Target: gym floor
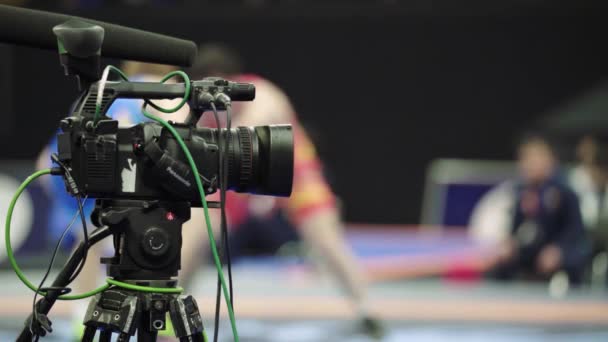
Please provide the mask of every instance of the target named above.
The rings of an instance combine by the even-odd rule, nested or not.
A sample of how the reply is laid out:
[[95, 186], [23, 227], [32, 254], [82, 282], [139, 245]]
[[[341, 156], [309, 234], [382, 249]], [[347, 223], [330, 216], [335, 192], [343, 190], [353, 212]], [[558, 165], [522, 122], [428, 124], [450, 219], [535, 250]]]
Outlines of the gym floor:
[[[550, 291], [546, 283], [492, 283], [477, 277], [440, 275], [420, 278], [419, 275], [446, 268], [445, 264], [431, 263], [421, 255], [429, 253], [435, 257], [442, 256], [453, 265], [458, 253], [464, 261], [463, 250], [472, 251], [471, 246], [458, 235], [437, 237], [431, 234], [413, 239], [404, 232], [394, 236], [387, 234], [374, 234], [375, 238], [359, 234], [351, 234], [349, 239], [366, 268], [375, 268], [373, 283], [370, 288], [371, 310], [383, 323], [386, 332], [381, 341], [486, 341], [490, 338], [495, 341], [608, 341], [608, 290], [572, 289], [560, 292]], [[305, 263], [291, 259], [257, 258], [242, 261], [234, 265], [235, 307], [239, 332], [242, 341], [374, 341], [362, 332], [353, 308], [324, 270], [315, 271]], [[10, 271], [0, 272], [0, 280], [3, 290], [0, 296], [0, 341], [9, 341], [14, 339], [31, 309], [32, 295]], [[55, 306], [50, 317], [55, 331], [44, 341], [67, 341], [74, 338], [76, 317], [74, 311], [82, 311], [85, 301], [78, 303], [62, 302]], [[210, 266], [198, 274], [193, 287], [208, 332], [211, 336], [216, 278]], [[220, 341], [231, 341], [229, 323], [224, 312], [220, 335]], [[40, 270], [31, 270], [26, 273], [34, 280], [40, 275]], [[440, 249], [434, 238], [443, 240]], [[422, 266], [414, 260], [427, 260]], [[377, 248], [387, 254], [378, 255]]]

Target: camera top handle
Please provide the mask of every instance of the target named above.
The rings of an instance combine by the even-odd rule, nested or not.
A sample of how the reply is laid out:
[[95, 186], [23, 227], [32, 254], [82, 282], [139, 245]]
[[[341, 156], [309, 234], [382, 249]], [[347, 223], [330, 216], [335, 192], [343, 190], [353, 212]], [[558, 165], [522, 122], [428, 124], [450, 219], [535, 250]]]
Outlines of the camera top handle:
[[[221, 110], [225, 109], [225, 104], [214, 99], [220, 94], [225, 94], [233, 101], [252, 101], [255, 97], [255, 88], [253, 84], [228, 81], [220, 78], [210, 77], [200, 80], [191, 82], [191, 94], [188, 101], [191, 111], [200, 113], [211, 109], [210, 103], [215, 101], [216, 109]], [[154, 100], [158, 99], [176, 99], [184, 96], [186, 87], [183, 83], [160, 83], [119, 81], [121, 82], [107, 82], [104, 87], [101, 104], [101, 114], [104, 115], [115, 100], [121, 98]], [[95, 81], [90, 87], [79, 105], [75, 109], [80, 116], [93, 118], [95, 114], [95, 106], [99, 84]]]

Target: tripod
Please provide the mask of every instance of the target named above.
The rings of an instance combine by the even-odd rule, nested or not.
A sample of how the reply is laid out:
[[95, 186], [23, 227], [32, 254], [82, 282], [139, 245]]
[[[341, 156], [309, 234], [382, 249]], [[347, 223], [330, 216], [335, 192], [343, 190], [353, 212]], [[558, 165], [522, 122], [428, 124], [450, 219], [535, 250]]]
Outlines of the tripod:
[[[180, 259], [182, 240], [181, 234], [182, 224], [190, 219], [190, 204], [186, 202], [174, 202], [127, 200], [106, 200], [98, 199], [91, 217], [92, 221], [98, 228], [90, 236], [88, 245], [92, 245], [112, 234], [115, 252], [112, 257], [102, 258], [101, 262], [107, 265], [107, 274], [114, 279], [109, 281], [113, 286], [96, 295], [90, 302], [83, 321], [85, 331], [81, 341], [93, 341], [97, 331], [100, 331], [100, 342], [111, 341], [112, 334], [118, 334], [118, 341], [129, 341], [137, 332], [137, 340], [141, 342], [156, 341], [158, 331], [166, 328], [166, 316], [168, 312], [173, 324], [176, 336], [181, 341], [204, 341], [202, 319], [196, 302], [192, 296], [183, 296], [175, 278], [180, 267]], [[73, 273], [86, 252], [86, 247], [82, 242], [72, 255], [53, 283], [52, 289], [36, 304], [39, 320], [34, 326], [44, 336], [42, 329], [50, 331], [50, 323], [46, 317], [52, 306]], [[32, 336], [27, 323], [17, 341], [31, 341]]]

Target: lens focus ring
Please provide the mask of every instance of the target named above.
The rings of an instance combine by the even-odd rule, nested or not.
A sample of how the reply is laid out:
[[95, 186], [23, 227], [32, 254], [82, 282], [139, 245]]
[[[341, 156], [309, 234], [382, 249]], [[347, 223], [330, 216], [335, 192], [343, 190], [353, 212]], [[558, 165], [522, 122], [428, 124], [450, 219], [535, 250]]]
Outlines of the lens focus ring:
[[238, 180], [239, 188], [246, 189], [249, 185], [252, 179], [253, 175], [253, 145], [251, 131], [246, 127], [238, 127], [238, 134], [240, 145], [241, 150], [239, 179]]

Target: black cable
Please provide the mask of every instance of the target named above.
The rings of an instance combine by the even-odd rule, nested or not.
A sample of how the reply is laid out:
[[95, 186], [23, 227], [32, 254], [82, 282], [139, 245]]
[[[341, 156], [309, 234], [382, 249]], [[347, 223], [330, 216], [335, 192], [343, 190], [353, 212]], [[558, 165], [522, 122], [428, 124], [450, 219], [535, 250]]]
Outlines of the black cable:
[[[59, 249], [64, 239], [67, 235], [71, 228], [75, 222], [79, 212], [82, 210], [80, 206], [78, 210], [74, 215], [72, 219], [68, 225], [64, 230], [54, 249], [53, 253], [46, 271], [38, 287], [38, 291], [35, 292], [33, 300], [32, 309], [32, 314], [33, 318], [30, 322], [30, 331], [35, 338], [36, 342], [40, 336], [38, 334], [33, 332], [32, 325], [33, 322], [38, 320], [36, 306], [36, 301], [39, 291], [45, 291], [48, 293], [49, 290], [63, 291], [63, 294], [68, 293], [71, 291], [69, 288], [43, 288], [44, 283], [48, 277], [53, 266]], [[83, 200], [86, 202], [88, 196]]]
[[[225, 260], [228, 268], [229, 286], [229, 304], [234, 311], [232, 271], [231, 270], [231, 262], [227, 226], [227, 221], [225, 208], [226, 204], [226, 197], [228, 169], [228, 159], [225, 154], [229, 152], [231, 117], [229, 109], [227, 109], [226, 136], [223, 136], [220, 129], [221, 125], [215, 104], [211, 102], [211, 105], [218, 128], [218, 142], [220, 153], [220, 203], [221, 220], [220, 245], [220, 258]], [[217, 342], [219, 334], [219, 318], [221, 291], [221, 282], [218, 274], [217, 283], [214, 327], [215, 331], [214, 338], [214, 342]], [[222, 140], [225, 140], [223, 147]]]
[[[52, 268], [58, 251], [62, 242], [74, 223], [79, 211], [82, 215], [82, 206], [79, 198], [79, 206], [78, 210], [67, 227], [64, 230], [54, 250], [48, 267], [38, 287], [38, 291], [36, 291], [33, 300], [32, 311], [32, 319], [30, 322], [30, 331], [35, 338], [35, 342], [39, 340], [39, 335], [32, 332], [32, 323], [34, 320], [38, 321], [36, 306], [36, 301], [39, 291], [44, 291], [43, 286], [44, 283], [48, 277]], [[79, 104], [86, 93], [86, 91], [82, 91], [74, 102], [70, 106], [68, 116], [73, 115], [77, 105]], [[61, 167], [63, 171], [69, 173], [68, 168], [60, 161], [56, 154], [51, 159]], [[68, 288], [56, 288], [50, 287], [45, 290], [49, 290], [62, 291], [64, 294], [72, 291]], [[86, 203], [87, 196], [84, 200]]]
[[77, 200], [79, 209], [80, 215], [83, 231], [84, 239], [83, 237], [84, 242], [83, 257], [81, 262], [78, 268], [72, 275], [68, 280], [68, 284], [75, 280], [84, 268], [87, 258], [88, 251], [89, 245], [89, 241], [88, 230], [86, 220], [84, 213], [83, 204], [82, 204], [80, 195], [76, 195]]
[[[218, 155], [219, 159], [220, 197], [220, 208], [222, 208], [224, 200], [223, 194], [221, 190], [222, 189], [224, 180], [223, 181], [224, 166], [223, 162], [224, 158], [224, 152], [222, 149], [222, 143], [223, 137], [221, 133], [221, 124], [218, 112], [214, 103], [211, 101], [211, 105], [216, 123], [216, 126], [218, 130], [218, 143], [219, 149]], [[219, 318], [221, 295], [221, 282], [218, 273], [217, 279], [216, 300], [215, 304], [214, 325], [214, 342], [217, 342], [219, 334], [219, 324], [220, 316]], [[223, 249], [220, 243], [218, 250], [220, 258], [220, 261], [222, 261]], [[224, 238], [223, 237], [223, 232], [221, 232], [220, 242]], [[232, 299], [230, 296], [230, 302]]]
[[[228, 272], [230, 297], [230, 304], [234, 312], [234, 303], [233, 286], [231, 264], [230, 250], [228, 238], [227, 220], [225, 206], [226, 205], [225, 200], [220, 203], [221, 209], [221, 228], [224, 239], [225, 254], [226, 258]], [[227, 135], [225, 143], [225, 149], [226, 153], [229, 153], [229, 149], [231, 138], [231, 107], [230, 103], [226, 103], [226, 133]], [[225, 158], [224, 163], [224, 171], [223, 178], [220, 189], [222, 197], [225, 199], [228, 179], [228, 158]]]
[[64, 176], [67, 180], [67, 184], [74, 188], [72, 190], [76, 195], [76, 197], [80, 213], [82, 224], [84, 238], [84, 242], [83, 257], [79, 264], [77, 269], [68, 280], [68, 284], [75, 280], [75, 279], [81, 272], [86, 262], [88, 252], [89, 244], [88, 230], [86, 222], [86, 218], [84, 216], [84, 210], [81, 201], [80, 193], [74, 181], [69, 168], [59, 159], [57, 154], [53, 153], [50, 158], [57, 164], [58, 164], [65, 174]]

